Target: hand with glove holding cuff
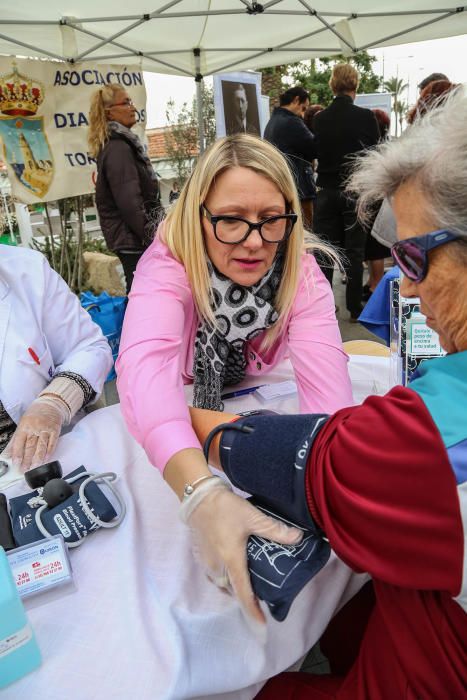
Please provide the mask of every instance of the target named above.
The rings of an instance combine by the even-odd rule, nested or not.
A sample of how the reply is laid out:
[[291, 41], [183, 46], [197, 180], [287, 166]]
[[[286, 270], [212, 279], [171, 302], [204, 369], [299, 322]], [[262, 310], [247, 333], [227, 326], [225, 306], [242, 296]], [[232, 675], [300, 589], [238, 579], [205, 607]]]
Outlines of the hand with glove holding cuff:
[[[252, 495], [250, 499], [244, 500], [229, 492], [230, 486], [216, 477], [203, 477], [193, 496], [193, 507], [187, 517], [198, 533], [201, 547], [208, 545], [211, 552], [221, 555], [218, 561], [208, 563], [216, 571], [212, 577], [219, 586], [229, 577], [236, 593], [246, 610], [258, 620], [263, 618], [255, 597], [265, 601], [272, 616], [279, 621], [284, 620], [297, 596], [322, 568], [330, 558], [330, 546], [324, 534], [311, 515], [306, 498], [306, 478], [309, 454], [317, 434], [328, 419], [328, 415], [277, 415], [265, 410], [242, 416], [190, 408], [192, 425], [211, 463], [223, 470], [232, 484]], [[195, 502], [205, 489], [206, 494], [199, 507]], [[223, 550], [223, 542], [228, 542], [228, 551]], [[299, 531], [301, 537], [289, 536]], [[202, 506], [206, 498], [206, 511]], [[235, 516], [231, 518], [230, 507]], [[223, 571], [218, 564], [226, 566]]]
[[247, 544], [249, 537], [253, 535], [286, 545], [297, 545], [304, 535], [301, 530], [291, 527], [263, 513], [243, 498], [233, 493], [229, 484], [218, 477], [213, 476], [202, 481], [182, 503], [180, 513], [182, 520], [192, 528], [197, 555], [205, 566], [208, 577], [221, 588], [227, 588], [231, 585], [245, 612], [260, 623], [265, 623], [265, 616], [253, 591], [247, 565]]
[[[230, 583], [247, 615], [260, 623], [265, 623], [265, 618], [253, 592], [247, 565], [247, 543], [250, 536], [254, 534], [290, 544], [298, 543], [302, 537], [302, 532], [266, 516], [242, 498], [234, 494], [229, 484], [211, 473], [201, 449], [187, 448], [175, 453], [168, 462], [164, 470], [164, 478], [182, 501], [180, 512], [181, 519], [192, 529], [195, 556], [200, 560], [209, 579], [221, 588], [228, 589]], [[227, 418], [225, 414], [199, 409], [200, 413], [208, 419]]]

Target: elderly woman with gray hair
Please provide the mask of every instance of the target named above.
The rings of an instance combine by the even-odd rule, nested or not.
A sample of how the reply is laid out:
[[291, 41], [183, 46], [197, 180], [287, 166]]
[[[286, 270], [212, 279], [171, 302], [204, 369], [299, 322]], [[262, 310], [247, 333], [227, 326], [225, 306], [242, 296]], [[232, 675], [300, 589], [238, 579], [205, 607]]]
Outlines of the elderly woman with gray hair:
[[[401, 292], [406, 297], [419, 297], [429, 327], [437, 331], [447, 355], [423, 362], [408, 387], [396, 386], [385, 397], [371, 396], [362, 405], [345, 408], [332, 415], [238, 417], [193, 409], [192, 423], [201, 440], [219, 431], [211, 450], [211, 463], [222, 467], [233, 484], [255, 496], [257, 503], [308, 529], [311, 522], [324, 534], [337, 554], [354, 570], [372, 575], [374, 595], [365, 590], [365, 610], [352, 619], [352, 600], [336, 646], [340, 652], [363, 625], [360, 638], [345, 660], [341, 652], [339, 675], [282, 674], [268, 682], [257, 698], [293, 700], [384, 700], [425, 698], [450, 699], [465, 697], [467, 678], [465, 643], [467, 636], [467, 581], [465, 557], [465, 532], [467, 524], [467, 133], [467, 90], [459, 89], [441, 106], [410, 127], [399, 141], [381, 145], [361, 159], [351, 179], [352, 192], [358, 195], [361, 215], [382, 195], [391, 199], [397, 222], [398, 239], [391, 251], [403, 274]], [[191, 514], [191, 524], [201, 535], [209, 532], [209, 498], [230, 487], [215, 477], [204, 483], [205, 494]], [[336, 673], [334, 651], [331, 647], [331, 670]], [[340, 612], [331, 625], [338, 629]]]

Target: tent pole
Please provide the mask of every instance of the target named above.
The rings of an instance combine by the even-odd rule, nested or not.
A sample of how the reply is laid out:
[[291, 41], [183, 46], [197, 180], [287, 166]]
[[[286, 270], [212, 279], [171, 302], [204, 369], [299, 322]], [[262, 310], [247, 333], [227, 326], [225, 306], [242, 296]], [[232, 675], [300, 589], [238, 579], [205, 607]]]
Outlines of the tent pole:
[[36, 56], [42, 54], [63, 61], [67, 60], [63, 56], [50, 52], [31, 44], [23, 42], [18, 39], [14, 38], [1, 34], [0, 33], [0, 38], [13, 44], [30, 49], [34, 51]]
[[205, 147], [204, 119], [203, 116], [203, 80], [201, 76], [200, 80], [196, 79], [197, 110], [198, 114], [198, 127], [199, 149], [200, 155], [204, 153]]
[[203, 77], [200, 71], [201, 64], [200, 59], [200, 49], [198, 48], [193, 49], [195, 61], [195, 73], [197, 105], [199, 150], [200, 155], [204, 153], [205, 147], [204, 119], [203, 114]]
[[379, 39], [361, 46], [357, 47], [356, 51], [361, 51], [376, 47], [380, 44], [406, 34], [408, 34], [416, 30], [433, 24], [440, 21], [448, 18], [463, 11], [463, 8], [457, 8], [457, 9], [449, 11], [439, 16], [396, 33]]

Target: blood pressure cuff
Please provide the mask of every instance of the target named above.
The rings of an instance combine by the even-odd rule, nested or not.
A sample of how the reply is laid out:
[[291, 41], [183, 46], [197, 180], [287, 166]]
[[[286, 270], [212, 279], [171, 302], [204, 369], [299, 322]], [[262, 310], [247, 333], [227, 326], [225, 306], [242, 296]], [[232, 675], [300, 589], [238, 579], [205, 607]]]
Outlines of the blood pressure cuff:
[[306, 584], [321, 570], [328, 560], [331, 552], [330, 546], [324, 535], [311, 516], [306, 499], [305, 483], [307, 462], [314, 439], [327, 420], [328, 415], [279, 415], [271, 413], [242, 416], [234, 423], [221, 426], [222, 431], [219, 446], [221, 466], [233, 485], [253, 495], [250, 502], [266, 514], [284, 522], [290, 526], [297, 526], [304, 530], [303, 540], [297, 546], [287, 546], [253, 535], [248, 539], [247, 548], [248, 565], [253, 589], [256, 595], [267, 604], [273, 617], [279, 621], [284, 620], [294, 600]]
[[[89, 476], [84, 467], [81, 466], [63, 478], [68, 480], [82, 472], [84, 476], [71, 484], [73, 492], [71, 496], [57, 506], [43, 510], [40, 515], [41, 522], [50, 535], [61, 534], [67, 543], [73, 543], [81, 540], [100, 526], [95, 521], [90, 519], [83, 509], [78, 491], [81, 484]], [[36, 513], [38, 509], [28, 505], [28, 501], [40, 492], [32, 491], [17, 497], [11, 498], [9, 502], [13, 533], [17, 546], [28, 544], [42, 539], [46, 536], [41, 532], [36, 523]], [[88, 507], [97, 518], [105, 522], [109, 522], [118, 515], [112, 505], [100, 488], [95, 482], [91, 482], [85, 486], [85, 495]]]
[[242, 417], [233, 423], [234, 429], [228, 429], [228, 424], [224, 426], [219, 445], [219, 453], [222, 468], [233, 485], [255, 497], [255, 504], [260, 504], [268, 509], [319, 536], [323, 534], [312, 518], [307, 504], [305, 485], [307, 461], [314, 439], [327, 420], [329, 416], [316, 414], [303, 415], [253, 415]]
[[[290, 546], [280, 544], [255, 535], [249, 537], [247, 545], [247, 553], [248, 565], [252, 586], [256, 596], [266, 603], [273, 617], [280, 622], [285, 619], [294, 600], [303, 588], [323, 567], [329, 559], [331, 549], [328, 542], [310, 530], [305, 530], [302, 541], [298, 545]], [[281, 517], [274, 511], [264, 507], [253, 499], [249, 499], [252, 504], [268, 515], [282, 521], [291, 526], [296, 524]]]

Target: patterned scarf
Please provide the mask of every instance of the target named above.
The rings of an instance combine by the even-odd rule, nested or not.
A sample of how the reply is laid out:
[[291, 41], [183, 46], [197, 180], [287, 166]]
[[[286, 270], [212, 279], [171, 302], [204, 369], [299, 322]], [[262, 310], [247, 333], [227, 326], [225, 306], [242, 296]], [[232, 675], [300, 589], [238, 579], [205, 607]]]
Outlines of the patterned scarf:
[[194, 386], [193, 407], [222, 411], [221, 393], [224, 386], [237, 384], [244, 378], [247, 364], [245, 356], [246, 343], [274, 324], [278, 318], [278, 313], [274, 307], [275, 297], [281, 281], [283, 265], [283, 255], [279, 254], [270, 269], [256, 285], [245, 287], [235, 283], [217, 271], [209, 260], [208, 263], [211, 283], [212, 299], [211, 307], [214, 312], [218, 327], [214, 328], [206, 321], [201, 321], [196, 335], [194, 353]]
[[137, 156], [143, 161], [152, 180], [158, 182], [156, 174], [148, 157], [144, 146], [138, 136], [129, 129], [118, 122], [109, 120], [108, 125], [109, 130], [113, 133], [117, 133], [131, 144], [135, 151]]

